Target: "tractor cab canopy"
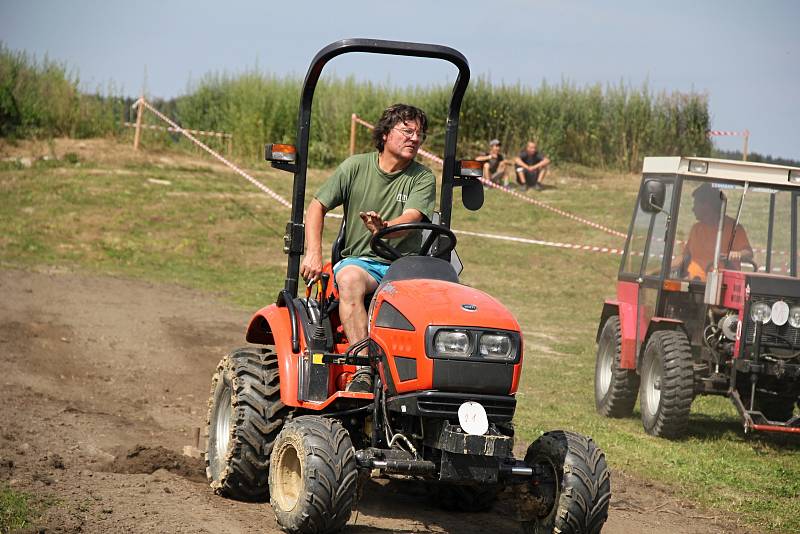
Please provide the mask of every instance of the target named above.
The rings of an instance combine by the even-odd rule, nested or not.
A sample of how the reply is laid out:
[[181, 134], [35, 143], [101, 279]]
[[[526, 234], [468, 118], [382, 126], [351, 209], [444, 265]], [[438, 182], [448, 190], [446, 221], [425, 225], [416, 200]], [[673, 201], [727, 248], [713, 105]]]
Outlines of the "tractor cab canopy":
[[620, 272], [620, 279], [635, 281], [670, 279], [695, 284], [705, 284], [707, 273], [714, 267], [715, 250], [719, 250], [718, 268], [798, 277], [798, 210], [800, 206], [800, 169], [783, 166], [703, 158], [665, 157], [651, 157], [644, 160], [643, 176], [636, 209], [632, 219]]

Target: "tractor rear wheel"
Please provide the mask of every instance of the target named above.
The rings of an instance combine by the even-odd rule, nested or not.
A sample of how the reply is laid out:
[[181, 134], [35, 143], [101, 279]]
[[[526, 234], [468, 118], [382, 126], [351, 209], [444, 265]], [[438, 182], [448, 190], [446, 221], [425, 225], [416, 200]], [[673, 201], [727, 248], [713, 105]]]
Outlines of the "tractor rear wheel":
[[652, 334], [647, 344], [641, 368], [640, 403], [642, 420], [645, 431], [654, 436], [668, 438], [677, 438], [684, 434], [687, 428], [690, 410], [694, 397], [694, 380], [693, 361], [690, 344], [685, 334], [679, 331], [659, 331]]
[[634, 369], [620, 369], [621, 355], [621, 336], [620, 321], [618, 316], [612, 316], [606, 322], [601, 333], [598, 345], [595, 373], [595, 398], [596, 408], [599, 413], [607, 417], [626, 417], [632, 415], [639, 387], [639, 377]]
[[207, 421], [208, 429], [208, 444], [206, 454], [206, 471], [208, 480], [215, 492], [236, 500], [255, 501], [268, 499], [268, 467], [273, 444], [285, 421], [292, 417], [292, 410], [281, 402], [277, 357], [269, 348], [247, 348], [236, 349], [222, 359], [212, 380], [211, 398]]
[[270, 464], [269, 480], [270, 502], [280, 527], [291, 534], [313, 533], [322, 534], [337, 532], [345, 526], [356, 503], [358, 475], [354, 449], [348, 432], [338, 421], [317, 416], [300, 416], [286, 424], [276, 440]]
[[533, 469], [537, 479], [530, 482], [527, 488], [520, 493], [521, 499], [528, 498], [531, 505], [522, 524], [523, 531], [530, 534], [550, 534], [557, 532], [564, 534], [590, 534], [599, 533], [607, 519], [611, 492], [610, 475], [603, 452], [590, 437], [567, 431], [552, 431], [544, 434], [530, 445], [525, 456], [525, 463]]

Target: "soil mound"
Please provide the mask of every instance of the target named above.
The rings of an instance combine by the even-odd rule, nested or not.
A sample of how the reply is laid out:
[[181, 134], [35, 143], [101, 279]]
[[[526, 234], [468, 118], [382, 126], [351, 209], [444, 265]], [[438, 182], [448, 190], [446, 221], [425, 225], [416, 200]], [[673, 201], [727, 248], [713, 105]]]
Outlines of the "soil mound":
[[148, 447], [141, 445], [137, 445], [124, 454], [117, 456], [114, 460], [103, 467], [102, 471], [124, 474], [151, 474], [160, 469], [164, 469], [187, 479], [198, 482], [206, 482], [204, 463], [200, 460], [183, 455], [160, 446]]

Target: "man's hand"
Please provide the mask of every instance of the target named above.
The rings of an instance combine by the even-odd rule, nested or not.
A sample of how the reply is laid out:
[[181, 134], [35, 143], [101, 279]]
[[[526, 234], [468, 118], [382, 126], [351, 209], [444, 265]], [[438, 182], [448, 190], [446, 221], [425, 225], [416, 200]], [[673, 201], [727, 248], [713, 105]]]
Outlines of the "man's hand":
[[321, 254], [319, 254], [308, 252], [305, 256], [301, 265], [300, 273], [304, 280], [308, 282], [317, 279], [322, 271], [322, 261]]
[[371, 233], [373, 236], [379, 231], [389, 225], [385, 222], [377, 212], [373, 211], [369, 211], [367, 212], [360, 212], [359, 214], [364, 224]]

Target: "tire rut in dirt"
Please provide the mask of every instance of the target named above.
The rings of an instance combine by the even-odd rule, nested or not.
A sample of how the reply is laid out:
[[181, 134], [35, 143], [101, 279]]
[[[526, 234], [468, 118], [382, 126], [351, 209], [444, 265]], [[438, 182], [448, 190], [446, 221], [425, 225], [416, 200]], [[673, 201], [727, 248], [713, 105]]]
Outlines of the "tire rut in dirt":
[[690, 344], [684, 333], [679, 331], [658, 331], [651, 336], [647, 344], [643, 360], [640, 393], [641, 412], [643, 425], [647, 433], [658, 437], [671, 438], [679, 438], [686, 432], [691, 407], [694, 397], [694, 380], [693, 361]]
[[338, 421], [317, 416], [300, 416], [288, 423], [281, 432], [276, 441], [269, 474], [270, 500], [279, 525], [287, 532], [294, 534], [325, 534], [340, 531], [348, 521], [356, 502], [358, 478], [354, 450], [349, 434]]
[[531, 466], [538, 465], [553, 469], [557, 482], [556, 501], [549, 513], [532, 521], [523, 522], [523, 531], [530, 534], [551, 534], [555, 532], [566, 534], [590, 534], [599, 533], [607, 519], [611, 495], [611, 481], [604, 453], [596, 444], [592, 438], [568, 431], [552, 431], [544, 434], [529, 446], [524, 461]]
[[617, 418], [630, 416], [633, 412], [640, 384], [639, 376], [634, 369], [620, 369], [621, 359], [621, 332], [619, 316], [612, 316], [605, 322], [598, 344], [598, 350], [595, 371], [595, 400], [597, 412], [604, 416]]
[[291, 418], [292, 410], [284, 405], [280, 399], [280, 390], [277, 357], [269, 348], [241, 348], [233, 351], [222, 359], [212, 380], [212, 388], [208, 419], [208, 444], [206, 456], [206, 475], [215, 492], [230, 498], [247, 501], [264, 501], [268, 499], [268, 478], [269, 460], [275, 439], [286, 421]]

